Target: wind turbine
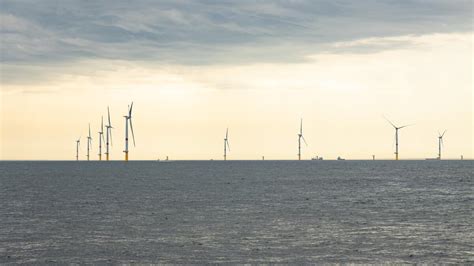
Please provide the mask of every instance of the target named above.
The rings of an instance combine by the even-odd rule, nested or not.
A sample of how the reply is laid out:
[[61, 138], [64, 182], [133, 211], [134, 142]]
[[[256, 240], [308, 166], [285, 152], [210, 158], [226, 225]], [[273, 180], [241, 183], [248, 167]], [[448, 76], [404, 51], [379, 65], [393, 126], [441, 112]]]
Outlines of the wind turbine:
[[227, 148], [230, 152], [230, 147], [228, 139], [228, 127], [226, 130], [226, 134], [224, 140], [224, 161], [226, 161], [227, 153]]
[[101, 118], [101, 127], [99, 133], [98, 131], [99, 137], [99, 161], [103, 160], [102, 159], [102, 141], [104, 138], [103, 133], [104, 135], [103, 128], [104, 130], [103, 119], [103, 115]]
[[91, 134], [90, 123], [89, 126], [89, 134], [87, 138], [87, 161], [91, 160], [90, 159], [90, 149], [92, 145], [92, 139]]
[[440, 134], [438, 131], [439, 136], [438, 137], [438, 145], [439, 147], [438, 160], [441, 160], [442, 148], [443, 144], [444, 146], [443, 139], [445, 132], [446, 134], [446, 129], [443, 133], [444, 134]]
[[105, 151], [106, 156], [106, 160], [109, 161], [109, 138], [110, 140], [110, 144], [112, 144], [112, 137], [111, 130], [113, 127], [112, 128], [111, 123], [109, 107], [107, 107], [108, 115], [108, 124], [106, 126], [106, 153]]
[[301, 160], [301, 140], [302, 138], [304, 142], [307, 147], [307, 144], [304, 138], [302, 128], [302, 120], [301, 118], [300, 127], [300, 131], [298, 135], [298, 160]]
[[398, 131], [401, 129], [412, 125], [413, 124], [407, 125], [403, 125], [405, 126], [398, 127], [391, 122], [391, 121], [386, 118], [385, 119], [394, 127], [395, 131], [396, 148], [395, 153], [395, 160], [399, 160], [399, 156], [398, 141]]
[[124, 116], [125, 120], [125, 151], [124, 149], [125, 157], [125, 161], [128, 161], [128, 152], [129, 154], [128, 145], [128, 128], [130, 123], [130, 127], [132, 135], [134, 145], [135, 147], [135, 141], [133, 129], [132, 120], [132, 114], [133, 102], [132, 102], [128, 110], [128, 115]]
[[80, 160], [79, 159], [79, 150], [80, 142], [80, 138], [76, 140], [76, 161]]

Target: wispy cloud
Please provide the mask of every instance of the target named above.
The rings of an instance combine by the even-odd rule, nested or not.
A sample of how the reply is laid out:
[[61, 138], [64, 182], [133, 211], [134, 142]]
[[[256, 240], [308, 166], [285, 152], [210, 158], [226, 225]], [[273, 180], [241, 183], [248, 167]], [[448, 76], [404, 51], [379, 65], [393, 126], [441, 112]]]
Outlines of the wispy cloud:
[[[375, 37], [387, 37], [404, 35], [472, 31], [472, 0], [445, 0], [377, 1], [373, 0], [359, 1], [335, 0], [321, 1], [304, 0], [286, 1], [220, 1], [204, 0], [196, 1], [174, 0], [151, 1], [147, 0], [132, 1], [118, 0], [113, 2], [99, 1], [53, 1], [2, 0], [1, 4], [1, 62], [6, 63], [38, 63], [92, 59], [144, 60], [163, 63], [192, 64], [275, 62], [300, 61], [305, 60], [307, 55], [319, 50], [358, 51], [360, 47], [353, 46], [335, 47], [334, 43], [346, 42]], [[369, 50], [389, 49], [400, 42], [369, 46]]]

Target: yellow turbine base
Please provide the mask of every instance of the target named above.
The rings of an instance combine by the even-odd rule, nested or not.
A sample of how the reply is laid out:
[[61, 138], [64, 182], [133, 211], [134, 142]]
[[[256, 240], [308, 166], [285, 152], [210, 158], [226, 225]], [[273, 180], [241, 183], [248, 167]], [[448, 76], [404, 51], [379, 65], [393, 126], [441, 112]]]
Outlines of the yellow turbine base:
[[398, 154], [396, 154], [396, 160], [399, 160]]
[[109, 154], [106, 154], [106, 160], [109, 161]]
[[102, 159], [102, 157], [100, 153], [99, 155], [99, 161], [103, 160]]
[[128, 152], [125, 152], [125, 161], [128, 161]]

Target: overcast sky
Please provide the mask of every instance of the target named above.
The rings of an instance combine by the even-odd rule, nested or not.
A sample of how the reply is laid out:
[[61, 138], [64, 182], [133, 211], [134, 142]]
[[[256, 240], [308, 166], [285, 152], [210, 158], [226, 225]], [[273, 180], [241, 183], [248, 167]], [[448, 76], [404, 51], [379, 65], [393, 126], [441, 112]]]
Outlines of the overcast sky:
[[[18, 133], [38, 129], [33, 126], [19, 125], [21, 120], [26, 124], [36, 110], [32, 107], [38, 103], [54, 106], [63, 100], [70, 104], [52, 109], [46, 116], [64, 112], [78, 112], [67, 108], [91, 98], [98, 99], [90, 109], [104, 111], [104, 106], [128, 102], [146, 96], [171, 103], [172, 108], [207, 95], [201, 107], [205, 117], [193, 119], [202, 123], [218, 120], [226, 125], [216, 125], [219, 129], [232, 124], [242, 127], [253, 118], [238, 112], [249, 102], [266, 99], [273, 109], [282, 109], [296, 116], [281, 126], [287, 128], [304, 115], [313, 117], [320, 114], [310, 108], [324, 96], [331, 104], [349, 103], [353, 93], [364, 99], [377, 96], [378, 108], [394, 105], [389, 116], [404, 118], [409, 117], [406, 113], [396, 111], [395, 105], [403, 102], [401, 95], [417, 96], [412, 108], [435, 110], [428, 102], [448, 101], [447, 106], [459, 105], [462, 110], [446, 110], [451, 115], [461, 112], [457, 126], [466, 128], [452, 157], [459, 153], [472, 154], [472, 64], [473, 0], [381, 0], [347, 1], [343, 0], [235, 1], [194, 0], [130, 1], [0, 0], [0, 27], [3, 158], [24, 158], [15, 152], [14, 144], [29, 143], [32, 136]], [[235, 120], [210, 115], [225, 99], [233, 98]], [[284, 98], [301, 97], [314, 100], [298, 106], [274, 99], [276, 93]], [[196, 146], [193, 153], [181, 152], [189, 158], [208, 158], [198, 152], [203, 146]], [[44, 158], [68, 158], [70, 150], [57, 147], [59, 156], [48, 155]], [[220, 95], [220, 90], [248, 90], [246, 95]], [[39, 149], [24, 144], [34, 158], [42, 158]], [[280, 159], [294, 147], [290, 145], [279, 153], [271, 149]], [[20, 111], [13, 106], [27, 101], [31, 104]], [[450, 80], [457, 87], [452, 87], [432, 77]], [[363, 156], [359, 148], [348, 148], [348, 152]], [[379, 151], [389, 157], [391, 148], [383, 147]], [[245, 158], [252, 152], [243, 149], [240, 158]], [[424, 153], [412, 151], [411, 157], [424, 156]], [[97, 117], [88, 117], [79, 122], [83, 124]], [[152, 139], [154, 135], [143, 134], [142, 139]], [[38, 131], [46, 136], [53, 133], [43, 130]], [[167, 147], [157, 143], [157, 151]], [[386, 111], [376, 110], [378, 118]], [[313, 154], [321, 150], [315, 144]], [[468, 144], [466, 149], [461, 148], [463, 141]], [[396, 85], [400, 90], [393, 96]], [[171, 131], [174, 127], [163, 122]], [[439, 95], [444, 91], [452, 96]], [[269, 110], [268, 117], [276, 114]], [[430, 90], [438, 95], [428, 95]], [[144, 152], [142, 159], [150, 155]]]
[[[136, 60], [152, 60], [156, 62], [176, 63], [209, 64], [224, 62], [232, 64], [237, 62], [288, 61], [305, 60], [305, 56], [314, 52], [315, 48], [323, 50], [334, 49], [331, 44], [343, 41], [350, 41], [372, 37], [381, 37], [435, 33], [468, 32], [472, 31], [472, 0], [417, 0], [387, 1], [379, 0], [351, 1], [332, 0], [324, 1], [304, 0], [280, 1], [211, 1], [207, 0], [185, 1], [178, 0], [164, 1], [90, 1], [46, 0], [41, 2], [20, 0], [1, 0], [1, 15], [2, 63], [68, 61], [86, 58], [96, 58]], [[388, 49], [397, 45], [409, 45], [409, 43], [393, 43], [374, 47], [352, 47], [338, 50], [345, 53], [349, 49]]]

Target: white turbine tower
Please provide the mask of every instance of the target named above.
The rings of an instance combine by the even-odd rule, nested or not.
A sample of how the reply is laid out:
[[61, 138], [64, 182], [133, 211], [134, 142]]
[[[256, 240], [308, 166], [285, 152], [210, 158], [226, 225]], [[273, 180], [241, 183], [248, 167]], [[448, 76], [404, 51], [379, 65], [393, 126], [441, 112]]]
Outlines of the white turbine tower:
[[80, 142], [80, 138], [76, 140], [76, 161], [80, 160], [79, 159], [79, 152]]
[[132, 116], [133, 102], [132, 102], [128, 110], [128, 115], [124, 116], [125, 120], [125, 151], [124, 149], [125, 157], [125, 161], [128, 161], [128, 155], [129, 151], [128, 146], [128, 130], [129, 124], [131, 130], [133, 141], [134, 147], [135, 145], [135, 141], [133, 128], [132, 121]]
[[106, 156], [106, 160], [109, 161], [109, 153], [110, 155], [109, 146], [109, 139], [110, 141], [110, 145], [112, 145], [112, 136], [111, 131], [113, 127], [112, 128], [111, 123], [109, 107], [107, 107], [108, 115], [108, 123], [106, 126], [106, 153], [105, 151]]
[[394, 127], [395, 131], [395, 140], [396, 144], [395, 155], [395, 160], [399, 160], [399, 156], [398, 139], [398, 131], [401, 129], [412, 125], [413, 124], [407, 125], [403, 125], [405, 126], [398, 127], [391, 122], [391, 121], [386, 118], [385, 119]]
[[92, 139], [91, 134], [90, 123], [89, 126], [89, 134], [87, 138], [87, 161], [91, 160], [90, 159], [90, 151], [92, 144]]
[[442, 154], [442, 146], [444, 146], [443, 138], [445, 133], [446, 133], [446, 129], [443, 133], [444, 134], [440, 134], [438, 131], [439, 136], [438, 137], [438, 144], [439, 148], [438, 146], [439, 151], [438, 156], [438, 160], [441, 160]]
[[228, 127], [226, 130], [226, 134], [224, 140], [224, 161], [226, 161], [227, 157], [227, 148], [230, 152], [230, 147], [228, 139]]
[[103, 115], [101, 118], [101, 127], [99, 133], [98, 131], [99, 137], [99, 161], [103, 160], [102, 159], [102, 140], [104, 139], [104, 135], [102, 134], [104, 134], [103, 129], [104, 131], [103, 119]]
[[303, 140], [306, 146], [307, 146], [307, 144], [305, 140], [303, 135], [302, 124], [302, 120], [301, 118], [300, 127], [300, 131], [298, 135], [298, 160], [301, 160], [301, 139]]

